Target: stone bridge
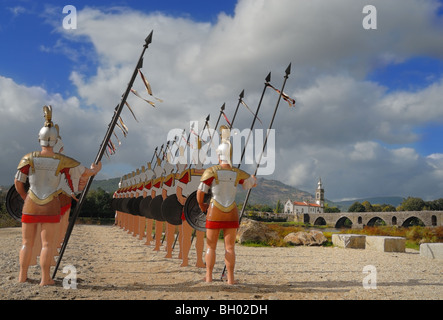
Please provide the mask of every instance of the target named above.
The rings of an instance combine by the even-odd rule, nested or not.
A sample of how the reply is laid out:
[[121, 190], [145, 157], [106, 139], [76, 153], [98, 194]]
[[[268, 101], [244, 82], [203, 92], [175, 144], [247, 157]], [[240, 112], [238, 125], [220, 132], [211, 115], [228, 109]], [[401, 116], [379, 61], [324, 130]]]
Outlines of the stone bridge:
[[294, 220], [300, 222], [309, 223], [312, 225], [328, 225], [337, 228], [343, 227], [346, 220], [349, 219], [352, 223], [352, 228], [362, 228], [365, 226], [373, 226], [378, 221], [382, 220], [386, 225], [393, 226], [409, 226], [410, 222], [417, 219], [421, 221], [426, 226], [443, 226], [443, 211], [404, 211], [400, 212], [353, 212], [331, 213], [317, 213], [297, 214]]

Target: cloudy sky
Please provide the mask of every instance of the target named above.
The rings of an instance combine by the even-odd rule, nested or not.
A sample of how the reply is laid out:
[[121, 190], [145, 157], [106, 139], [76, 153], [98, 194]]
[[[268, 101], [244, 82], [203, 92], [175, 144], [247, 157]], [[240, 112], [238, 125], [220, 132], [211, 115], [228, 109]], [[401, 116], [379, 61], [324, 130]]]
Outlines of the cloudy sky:
[[[146, 164], [151, 158], [155, 147], [164, 143], [170, 130], [176, 128], [189, 129], [190, 121], [200, 121], [201, 127], [207, 115], [211, 115], [210, 125], [214, 126], [222, 104], [226, 103], [225, 115], [232, 118], [241, 90], [245, 90], [245, 101], [254, 111], [257, 106], [267, 74], [271, 71], [271, 84], [280, 89], [286, 67], [292, 62], [292, 70], [284, 91], [298, 102], [294, 109], [282, 100], [275, 121], [275, 172], [266, 176], [310, 192], [314, 191], [318, 177], [323, 180], [327, 199], [336, 200], [374, 196], [417, 196], [427, 200], [443, 198], [443, 2], [432, 0], [357, 1], [353, 0], [270, 0], [176, 1], [170, 0], [60, 1], [0, 0], [0, 131], [0, 185], [11, 185], [17, 164], [24, 154], [39, 149], [37, 134], [43, 123], [42, 105], [51, 104], [54, 109], [54, 121], [60, 125], [66, 153], [88, 165], [94, 160], [116, 106], [125, 90], [147, 35], [153, 30], [153, 41], [146, 52], [142, 71], [150, 82], [154, 95], [164, 100], [154, 108], [131, 93], [128, 100], [138, 120], [134, 120], [127, 108], [121, 114], [130, 131], [126, 139], [116, 130], [122, 143], [114, 156], [103, 158], [103, 169], [98, 179], [119, 177]], [[268, 88], [261, 107], [256, 129], [267, 129], [278, 95]], [[245, 107], [241, 105], [234, 126], [241, 130], [250, 127], [252, 119]], [[64, 5], [73, 5], [76, 10], [76, 29], [66, 29], [63, 20], [73, 27], [74, 20], [64, 20], [71, 13], [63, 13]], [[138, 77], [133, 87], [145, 98], [150, 98], [141, 81]], [[364, 11], [365, 5], [372, 5], [372, 11]], [[244, 166], [250, 172], [255, 166]]]

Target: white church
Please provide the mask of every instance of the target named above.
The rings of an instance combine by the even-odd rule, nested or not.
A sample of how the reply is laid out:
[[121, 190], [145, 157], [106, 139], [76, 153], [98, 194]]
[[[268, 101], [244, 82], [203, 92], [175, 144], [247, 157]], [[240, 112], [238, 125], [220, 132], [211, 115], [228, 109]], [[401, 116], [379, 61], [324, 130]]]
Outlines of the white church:
[[293, 214], [316, 213], [324, 213], [324, 190], [322, 184], [321, 177], [318, 182], [318, 186], [315, 195], [315, 203], [309, 203], [305, 201], [302, 202], [287, 200], [284, 206], [284, 213], [289, 214]]

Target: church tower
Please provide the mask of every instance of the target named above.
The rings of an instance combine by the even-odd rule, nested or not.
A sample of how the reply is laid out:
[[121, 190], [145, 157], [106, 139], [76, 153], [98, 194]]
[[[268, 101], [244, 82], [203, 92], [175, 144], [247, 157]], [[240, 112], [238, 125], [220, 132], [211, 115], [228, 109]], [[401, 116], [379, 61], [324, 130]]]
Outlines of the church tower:
[[318, 182], [318, 187], [317, 187], [315, 199], [316, 199], [316, 204], [320, 205], [323, 209], [324, 207], [324, 190], [322, 185], [321, 178], [320, 178]]

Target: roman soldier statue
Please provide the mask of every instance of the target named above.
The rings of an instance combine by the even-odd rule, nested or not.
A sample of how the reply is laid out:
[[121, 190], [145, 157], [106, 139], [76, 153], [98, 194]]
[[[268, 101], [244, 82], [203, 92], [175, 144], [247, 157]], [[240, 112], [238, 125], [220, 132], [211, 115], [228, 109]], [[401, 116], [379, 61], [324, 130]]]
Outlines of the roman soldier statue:
[[[197, 200], [202, 212], [207, 212], [206, 219], [206, 227], [207, 249], [205, 257], [206, 265], [206, 273], [205, 282], [212, 282], [212, 273], [216, 258], [216, 247], [220, 230], [223, 230], [225, 249], [225, 263], [228, 274], [227, 273], [228, 284], [234, 284], [235, 250], [235, 242], [237, 229], [239, 226], [239, 216], [237, 206], [235, 202], [236, 191], [239, 184], [245, 189], [249, 189], [256, 186], [256, 178], [237, 168], [232, 168], [231, 155], [230, 132], [228, 128], [222, 129], [222, 140], [216, 151], [219, 159], [219, 164], [206, 169], [201, 178], [197, 193]], [[211, 190], [212, 194], [210, 204], [204, 202], [204, 196]]]
[[[40, 254], [40, 262], [42, 278], [40, 285], [49, 285], [55, 283], [50, 277], [50, 268], [56, 242], [56, 237], [61, 217], [61, 205], [59, 196], [62, 192], [60, 185], [61, 179], [68, 177], [76, 183], [76, 189], [81, 190], [89, 177], [98, 173], [102, 165], [92, 165], [89, 170], [75, 160], [59, 153], [55, 153], [53, 149], [57, 142], [58, 132], [52, 121], [52, 106], [44, 106], [45, 123], [38, 134], [41, 151], [32, 152], [24, 156], [19, 163], [14, 182], [16, 189], [24, 201], [22, 212], [22, 247], [19, 254], [20, 267], [19, 282], [26, 282], [35, 236], [39, 225], [42, 246]], [[28, 192], [24, 191], [27, 179], [30, 185]]]
[[[178, 200], [183, 207], [183, 210], [187, 199], [192, 193], [196, 191], [200, 182], [200, 179], [205, 170], [203, 168], [203, 161], [200, 160], [199, 154], [201, 147], [201, 141], [198, 137], [197, 147], [194, 151], [192, 157], [192, 163], [195, 164], [194, 168], [183, 169], [177, 179], [177, 185], [176, 192]], [[188, 266], [188, 258], [191, 245], [193, 228], [186, 220], [184, 213], [182, 211], [182, 222], [180, 231], [182, 263], [181, 267]], [[204, 241], [204, 231], [195, 230], [195, 234], [196, 242], [195, 246], [196, 252], [196, 262], [195, 267], [204, 268], [205, 266], [203, 259]]]

